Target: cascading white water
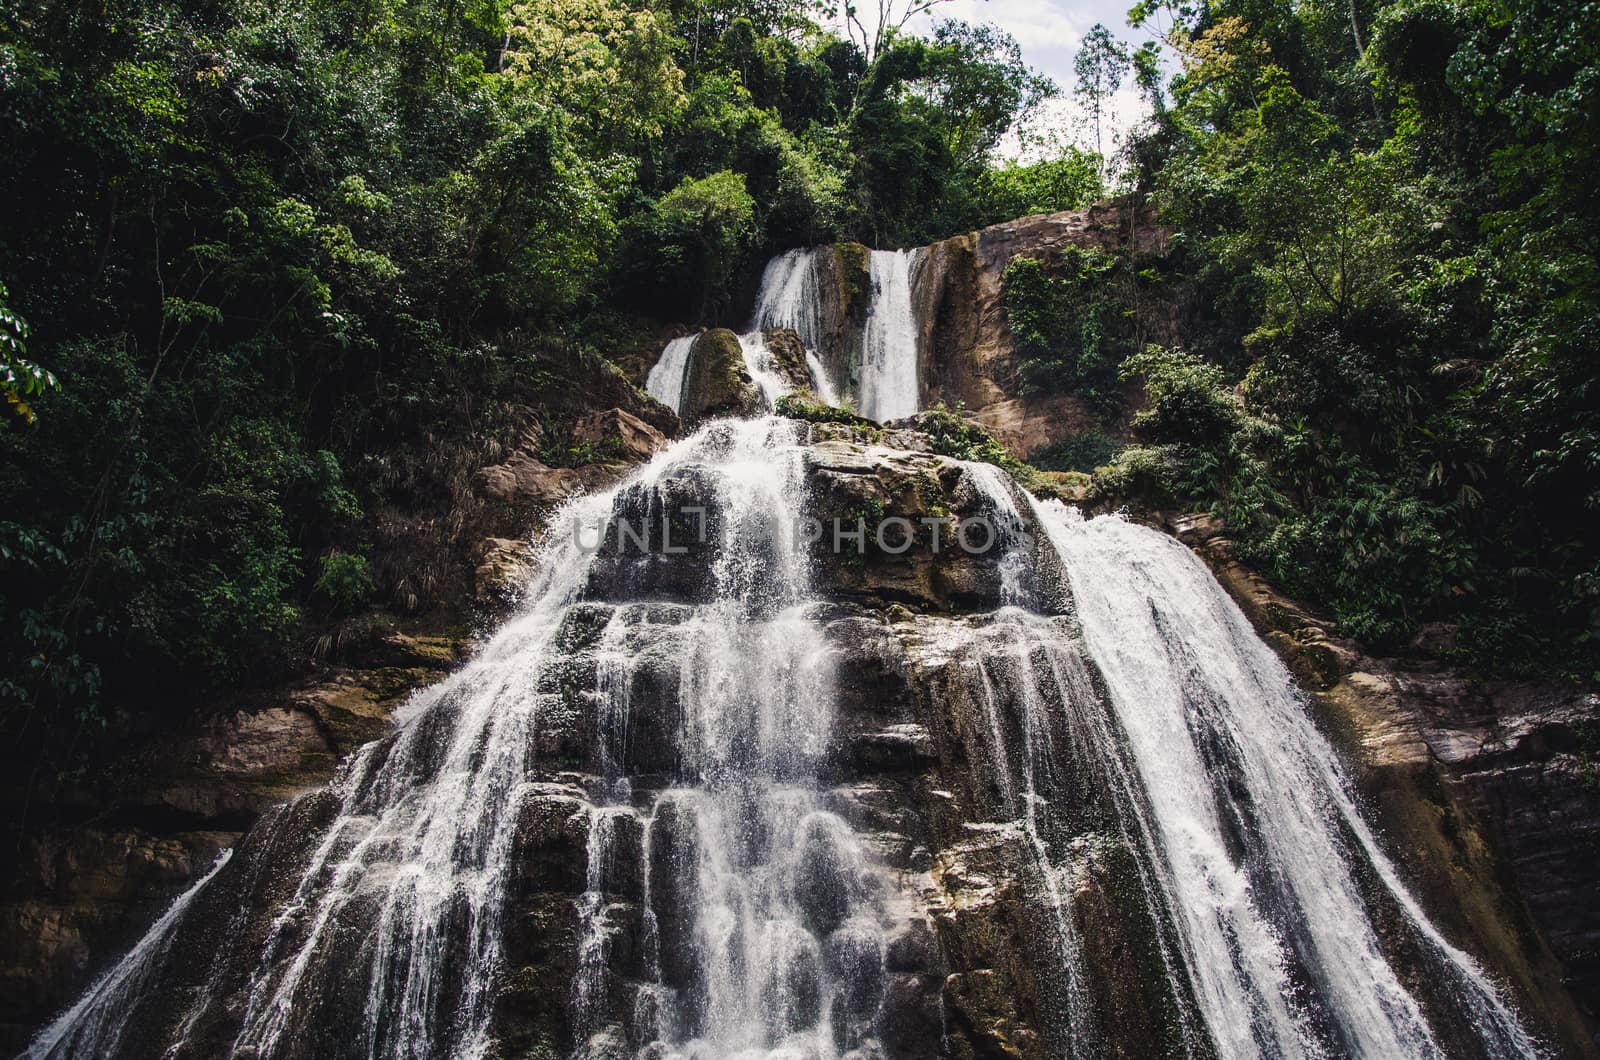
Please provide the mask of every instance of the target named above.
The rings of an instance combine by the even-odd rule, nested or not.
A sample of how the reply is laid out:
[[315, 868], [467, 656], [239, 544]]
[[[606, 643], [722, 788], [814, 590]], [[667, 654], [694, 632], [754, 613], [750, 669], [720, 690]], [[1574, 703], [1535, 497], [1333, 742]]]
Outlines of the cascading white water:
[[210, 880], [228, 863], [233, 851], [224, 849], [210, 869], [179, 896], [123, 959], [91, 986], [75, 1004], [36, 1036], [22, 1056], [28, 1060], [65, 1056], [107, 1056], [116, 1054], [122, 1045], [125, 1016], [148, 987], [156, 959], [170, 943], [173, 931], [193, 901]]
[[[791, 420], [721, 420], [673, 447], [615, 490], [572, 502], [556, 517], [526, 606], [465, 669], [412, 701], [397, 740], [369, 744], [345, 767], [335, 787], [339, 808], [272, 929], [249, 988], [233, 1049], [262, 1059], [296, 1051], [320, 1016], [319, 1004], [350, 976], [366, 983], [360, 1026], [348, 1030], [372, 1057], [484, 1056], [494, 1045], [487, 1032], [492, 986], [500, 968], [507, 883], [541, 706], [570, 661], [558, 642], [592, 575], [598, 552], [587, 546], [623, 497], [647, 497], [669, 480], [712, 475], [718, 507], [712, 599], [654, 631], [660, 604], [619, 605], [601, 638], [595, 693], [596, 766], [605, 777], [593, 812], [573, 1006], [577, 1024], [601, 1049], [612, 1029], [592, 1026], [605, 987], [609, 879], [626, 821], [643, 819], [644, 934], [654, 971], [625, 1035], [683, 1056], [779, 1055], [782, 1048], [820, 1057], [867, 1043], [880, 1001], [883, 928], [876, 870], [847, 825], [821, 802], [816, 772], [830, 741], [833, 667], [808, 587], [808, 562], [794, 536], [802, 499], [804, 449]], [[620, 767], [626, 755], [629, 675], [651, 633], [666, 631], [681, 651], [677, 781], [637, 808]], [[115, 970], [38, 1041], [30, 1056], [97, 1056], [113, 1050], [130, 1002], [119, 984], [140, 983], [187, 896]], [[360, 949], [347, 946], [352, 922], [366, 924]]]
[[751, 321], [751, 329], [793, 328], [808, 349], [818, 349], [826, 339], [826, 324], [823, 314], [824, 304], [818, 272], [818, 256], [828, 252], [828, 248], [792, 249], [771, 259], [764, 270]]
[[[861, 988], [880, 979], [884, 932], [874, 869], [846, 824], [821, 804], [817, 775], [830, 741], [834, 667], [811, 601], [807, 558], [794, 534], [803, 506], [803, 454], [794, 425], [772, 420], [721, 423], [679, 466], [715, 453], [723, 531], [713, 565], [714, 599], [674, 625], [679, 707], [679, 780], [651, 798], [644, 811], [639, 874], [648, 882], [645, 930], [651, 977], [629, 1028], [586, 1027], [590, 1052], [603, 1052], [605, 1043], [629, 1038], [676, 1056], [835, 1055], [838, 1041], [860, 1044], [880, 999]], [[605, 649], [621, 668], [616, 678], [600, 681], [596, 711], [604, 718], [626, 718], [630, 668], [639, 657]], [[650, 611], [641, 608], [618, 608], [601, 643], [623, 645]], [[575, 986], [581, 998], [603, 989], [604, 969], [593, 963]], [[631, 813], [631, 791], [623, 787], [609, 813]], [[601, 844], [590, 847], [591, 866], [606, 856]], [[600, 878], [588, 890], [602, 894], [608, 883]]]
[[[671, 339], [646, 377], [646, 391], [677, 413], [682, 413], [684, 390], [693, 369], [691, 353], [698, 334]], [[773, 367], [772, 358], [760, 329], [739, 335], [741, 354], [748, 372], [760, 391], [765, 405], [770, 409], [777, 399], [792, 388]]]
[[[1055, 501], [1035, 507], [1066, 566], [1090, 652], [1106, 680], [1148, 816], [1134, 804], [1160, 874], [1159, 886], [1176, 921], [1194, 994], [1221, 1056], [1441, 1057], [1445, 1055], [1420, 1006], [1384, 955], [1357, 880], [1357, 861], [1370, 865], [1418, 936], [1433, 952], [1438, 973], [1491, 1057], [1537, 1057], [1539, 1048], [1475, 962], [1444, 939], [1412, 898], [1358, 811], [1338, 757], [1313, 724], [1287, 670], [1193, 553], [1166, 535], [1110, 516], [1087, 521]], [[1333, 1027], [1318, 1030], [1317, 1012], [1328, 1015]]]
[[646, 392], [676, 412], [680, 411], [683, 389], [689, 368], [690, 351], [698, 335], [693, 334], [671, 339], [647, 375]]
[[[1103, 1045], [1089, 1016], [1091, 1004], [1083, 946], [1069, 906], [1074, 884], [1074, 866], [1048, 819], [1054, 767], [1050, 715], [1056, 702], [1093, 699], [1094, 691], [1082, 666], [1073, 671], [1054, 657], [1056, 683], [1047, 687], [1035, 671], [1037, 653], [1047, 649], [1056, 631], [1031, 611], [1039, 602], [1025, 585], [1030, 559], [1028, 537], [1019, 503], [1030, 499], [1001, 469], [989, 463], [966, 463], [969, 480], [988, 498], [998, 539], [1001, 607], [980, 630], [966, 633], [959, 646], [974, 672], [996, 771], [995, 782], [1009, 817], [1018, 823], [1032, 863], [1037, 902], [1045, 908], [1061, 973], [1059, 1011], [1051, 1014], [1063, 1047], [1075, 1055], [1092, 1055]], [[1022, 746], [1013, 755], [1002, 716], [1009, 712], [1017, 717]]]
[[807, 366], [813, 391], [820, 400], [831, 405], [840, 404], [838, 385], [819, 356], [827, 337], [821, 288], [818, 272], [819, 255], [831, 252], [828, 247], [790, 250], [771, 259], [764, 270], [752, 317], [751, 328], [756, 331], [775, 328], [793, 328], [799, 336], [806, 351]]
[[912, 302], [912, 270], [921, 251], [872, 251], [868, 261], [873, 294], [867, 316], [861, 361], [859, 410], [863, 416], [882, 422], [915, 414], [920, 409], [920, 394], [917, 327]]
[[[871, 293], [862, 337], [857, 404], [862, 415], [882, 421], [913, 415], [921, 408], [918, 353], [918, 330], [912, 303], [912, 276], [922, 250], [905, 251], [871, 251], [868, 262]], [[768, 329], [792, 328], [802, 340], [812, 390], [826, 405], [841, 405], [841, 381], [834, 379], [821, 355], [828, 338], [818, 256], [833, 252], [829, 247], [790, 250], [771, 259], [765, 267], [748, 331], [739, 337], [746, 365], [769, 406], [790, 387], [774, 370], [761, 333]], [[690, 372], [690, 350], [694, 336], [671, 340], [649, 373], [646, 390], [676, 411], [681, 411], [683, 387]]]
[[761, 392], [766, 408], [772, 408], [778, 398], [790, 390], [790, 385], [773, 369], [772, 356], [766, 344], [763, 333], [758, 330], [739, 335], [741, 350], [747, 370]]

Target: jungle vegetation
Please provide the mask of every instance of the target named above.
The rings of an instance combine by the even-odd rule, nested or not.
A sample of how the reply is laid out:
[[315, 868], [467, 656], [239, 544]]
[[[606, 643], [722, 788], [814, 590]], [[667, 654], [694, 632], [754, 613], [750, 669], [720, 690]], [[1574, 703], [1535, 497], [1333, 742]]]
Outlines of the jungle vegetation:
[[[876, 31], [799, 0], [0, 0], [0, 728], [82, 730], [294, 671], [320, 623], [372, 603], [414, 605], [420, 591], [377, 552], [373, 514], [411, 481], [384, 456], [479, 416], [496, 381], [536, 374], [540, 348], [599, 352], [635, 319], [737, 314], [751, 271], [774, 250], [834, 239], [908, 247], [1024, 214], [1083, 206], [1117, 185], [1155, 203], [1175, 249], [1158, 275], [1087, 252], [1055, 272], [1016, 262], [1006, 281], [1028, 388], [1083, 390], [1111, 424], [1134, 383], [1151, 397], [1120, 452], [1099, 432], [1050, 456], [1063, 469], [1107, 457], [1098, 484], [1221, 513], [1248, 560], [1376, 646], [1401, 650], [1426, 629], [1452, 658], [1483, 670], [1592, 678], [1600, 667], [1600, 391], [1600, 204], [1590, 188], [1600, 147], [1600, 33], [1578, 0], [1140, 0], [1125, 27], [1087, 37], [1076, 84], [1103, 152], [1064, 146], [1020, 164], [996, 149], [1062, 88], [1026, 66], [1016, 42], [992, 26], [944, 20], [929, 34]], [[1192, 314], [1182, 347], [1138, 347], [1121, 293], [1142, 286], [1182, 292]], [[1106, 95], [1130, 77], [1152, 114], [1114, 157], [1101, 118]]]

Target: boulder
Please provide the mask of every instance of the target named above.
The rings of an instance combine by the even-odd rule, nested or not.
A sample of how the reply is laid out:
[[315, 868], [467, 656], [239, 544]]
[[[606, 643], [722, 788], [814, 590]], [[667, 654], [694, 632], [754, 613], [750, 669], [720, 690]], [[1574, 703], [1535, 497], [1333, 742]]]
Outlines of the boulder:
[[680, 416], [685, 423], [695, 423], [719, 415], [753, 415], [763, 408], [761, 393], [747, 370], [738, 335], [728, 329], [716, 328], [702, 333], [691, 347], [688, 368], [680, 402]]
[[762, 335], [774, 371], [794, 390], [807, 391], [811, 389], [810, 373], [807, 365], [805, 348], [798, 333], [791, 328], [767, 329]]
[[604, 448], [614, 447], [620, 459], [630, 463], [642, 463], [666, 444], [666, 438], [661, 431], [621, 408], [612, 408], [590, 413], [579, 420], [573, 430], [573, 442]]
[[550, 504], [563, 500], [580, 489], [580, 478], [576, 469], [548, 467], [529, 451], [517, 450], [504, 463], [481, 468], [474, 479], [480, 493], [494, 500], [513, 505]]

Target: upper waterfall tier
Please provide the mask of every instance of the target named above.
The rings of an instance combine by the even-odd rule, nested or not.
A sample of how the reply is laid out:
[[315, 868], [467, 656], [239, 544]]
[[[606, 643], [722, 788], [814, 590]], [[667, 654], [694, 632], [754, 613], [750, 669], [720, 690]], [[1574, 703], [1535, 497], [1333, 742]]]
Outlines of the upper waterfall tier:
[[[864, 417], [885, 421], [913, 415], [922, 407], [920, 326], [913, 304], [913, 286], [922, 251], [862, 251], [863, 274], [853, 280], [845, 276], [839, 253], [833, 246], [788, 251], [772, 259], [765, 268], [747, 333], [740, 336], [744, 369], [770, 408], [777, 395], [803, 386], [827, 405], [853, 404]], [[693, 336], [670, 340], [647, 375], [646, 390], [681, 415], [697, 418], [703, 409], [692, 380], [698, 375], [716, 376], [724, 370], [708, 365], [718, 354], [714, 348], [698, 346]], [[803, 352], [790, 370], [774, 364], [769, 335], [782, 329], [794, 333]], [[862, 297], [852, 297], [845, 289], [851, 285], [862, 287]]]
[[918, 328], [912, 301], [912, 272], [919, 252], [897, 251], [872, 251], [868, 262], [872, 294], [867, 314], [861, 361], [858, 404], [861, 414], [873, 420], [886, 421], [913, 415], [921, 408], [918, 354]]
[[[1097, 412], [1083, 393], [1029, 388], [1011, 328], [1006, 296], [1006, 270], [1017, 258], [1032, 258], [1062, 278], [1079, 250], [1111, 254], [1129, 277], [1160, 269], [1168, 239], [1150, 207], [1127, 198], [1081, 210], [1022, 218], [905, 251], [873, 250], [854, 242], [785, 251], [766, 262], [748, 326], [752, 330], [792, 329], [804, 348], [804, 367], [794, 385], [807, 386], [826, 404], [848, 406], [876, 421], [892, 420], [938, 404], [963, 408], [1016, 456], [1024, 459], [1040, 448], [1082, 433], [1096, 425]], [[1139, 283], [1132, 301], [1117, 303], [1118, 334], [1104, 337], [1108, 343], [1182, 344], [1185, 308], [1164, 285]]]

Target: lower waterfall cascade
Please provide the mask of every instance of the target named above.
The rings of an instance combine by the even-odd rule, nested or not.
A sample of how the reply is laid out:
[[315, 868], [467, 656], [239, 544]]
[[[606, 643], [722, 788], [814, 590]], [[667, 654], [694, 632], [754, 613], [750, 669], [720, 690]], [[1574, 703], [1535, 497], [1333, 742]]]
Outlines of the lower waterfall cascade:
[[[972, 959], [928, 920], [959, 913], [932, 892], [962, 887], [981, 896], [995, 855], [1025, 896], [1017, 967], [1034, 970], [1033, 1055], [1138, 1055], [1118, 1031], [1082, 906], [1086, 883], [1119, 862], [1138, 895], [1123, 913], [1141, 924], [1167, 1054], [1197, 1056], [1539, 1056], [1540, 1048], [1481, 968], [1434, 929], [1363, 822], [1334, 752], [1310, 722], [1290, 677], [1197, 558], [1159, 531], [1034, 500], [996, 467], [813, 437], [807, 424], [770, 417], [716, 421], [666, 450], [612, 491], [577, 498], [555, 516], [522, 608], [460, 672], [414, 698], [394, 734], [353, 754], [334, 784], [271, 815], [168, 912], [126, 959], [35, 1041], [26, 1056], [491, 1056], [506, 1052], [504, 999], [530, 925], [519, 903], [529, 875], [559, 872], [528, 845], [540, 827], [581, 853], [566, 897], [571, 976], [559, 1008], [574, 1057], [871, 1057], [945, 1052], [955, 1001], [938, 999]], [[952, 501], [986, 519], [995, 548], [977, 558], [969, 613], [881, 616], [841, 602], [818, 532], [819, 492], [870, 465], [941, 478]], [[902, 694], [962, 718], [958, 763], [903, 800], [882, 778], [861, 782], [840, 741], [862, 699], [858, 642], [890, 643]], [[1424, 998], [1397, 972], [1395, 945], [1373, 931], [1373, 902], [1391, 905], [1431, 986]], [[890, 746], [925, 743], [931, 724], [901, 721], [867, 735]], [[942, 838], [931, 817], [963, 798], [951, 783], [971, 785], [966, 819]], [[629, 542], [658, 528], [690, 543], [641, 553]], [[705, 523], [699, 538], [668, 509], [686, 500]]]
[[[331, 784], [271, 811], [23, 1053], [28, 1057], [418, 1058], [569, 1055], [578, 1060], [855, 1060], [932, 1056], [1279, 1058], [1549, 1056], [1490, 973], [1430, 919], [1363, 813], [1344, 765], [1285, 667], [1196, 555], [1163, 532], [1034, 497], [997, 466], [938, 456], [911, 431], [876, 432], [765, 415], [711, 420], [609, 489], [572, 498], [547, 518], [518, 608], [467, 664], [407, 702], [391, 733], [348, 756]], [[912, 253], [874, 251], [859, 384], [862, 413], [884, 421], [915, 414], [919, 403]], [[789, 385], [773, 368], [764, 328], [797, 329], [820, 397], [835, 397], [820, 359], [816, 255], [798, 250], [773, 260], [740, 352], [769, 409]], [[696, 338], [674, 338], [648, 375], [649, 392], [677, 409]]]

